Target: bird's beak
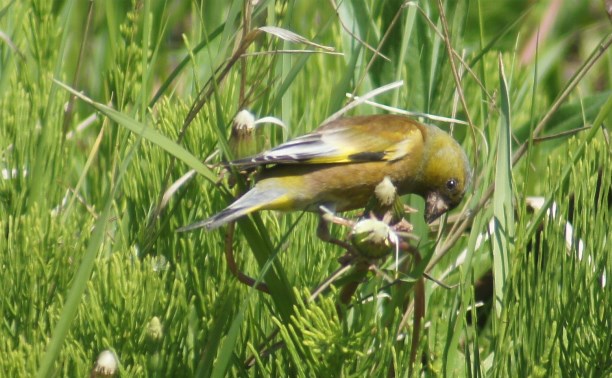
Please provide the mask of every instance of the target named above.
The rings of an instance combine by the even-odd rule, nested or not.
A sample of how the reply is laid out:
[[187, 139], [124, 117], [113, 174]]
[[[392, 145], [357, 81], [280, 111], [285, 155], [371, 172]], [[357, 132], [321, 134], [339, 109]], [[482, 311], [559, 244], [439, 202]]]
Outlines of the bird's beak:
[[436, 192], [431, 192], [426, 199], [426, 204], [425, 219], [428, 224], [432, 223], [434, 221], [447, 211], [449, 210], [449, 206], [445, 198]]

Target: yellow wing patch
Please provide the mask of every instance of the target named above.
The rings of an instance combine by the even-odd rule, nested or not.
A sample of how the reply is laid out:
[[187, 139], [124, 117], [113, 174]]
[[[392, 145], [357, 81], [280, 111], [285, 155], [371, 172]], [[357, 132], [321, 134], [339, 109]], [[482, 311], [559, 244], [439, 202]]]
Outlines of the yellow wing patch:
[[421, 125], [405, 117], [389, 115], [378, 115], [346, 118], [337, 120], [323, 126], [313, 133], [302, 136], [287, 142], [273, 149], [251, 158], [232, 163], [244, 167], [271, 164], [297, 164], [301, 163], [312, 164], [344, 163], [374, 161], [393, 161], [409, 155], [415, 145], [423, 142]]

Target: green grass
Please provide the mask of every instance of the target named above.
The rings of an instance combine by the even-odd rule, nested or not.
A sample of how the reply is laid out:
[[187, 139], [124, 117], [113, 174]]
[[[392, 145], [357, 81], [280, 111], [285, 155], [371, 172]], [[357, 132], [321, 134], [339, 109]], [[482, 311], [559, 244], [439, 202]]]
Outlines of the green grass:
[[[612, 376], [611, 295], [610, 286], [611, 258], [612, 149], [609, 138], [612, 66], [610, 23], [602, 2], [512, 1], [344, 1], [334, 10], [330, 2], [262, 1], [252, 8], [240, 1], [170, 2], [157, 1], [103, 2], [0, 1], [0, 257], [2, 296], [0, 303], [0, 376], [88, 376], [102, 350], [111, 349], [119, 359], [120, 376], [560, 376]], [[240, 284], [230, 273], [224, 253], [224, 231], [179, 233], [175, 230], [223, 209], [236, 193], [209, 163], [232, 154], [227, 141], [233, 116], [245, 107], [259, 117], [276, 116], [289, 126], [287, 130], [266, 124], [256, 130], [263, 145], [271, 146], [311, 130], [348, 103], [347, 92], [359, 96], [401, 79], [402, 86], [373, 98], [378, 103], [420, 113], [459, 119], [469, 124], [442, 124], [465, 147], [474, 168], [474, 183], [457, 213], [465, 216], [436, 233], [423, 222], [421, 212], [409, 217], [415, 228], [411, 243], [420, 255], [420, 262], [403, 254], [397, 284], [388, 283], [396, 275], [393, 255], [378, 262], [379, 274], [368, 273], [349, 304], [339, 304], [346, 274], [312, 300], [309, 294], [337, 270], [343, 250], [317, 239], [315, 215], [262, 213], [239, 221], [233, 244], [237, 264], [246, 274], [269, 285], [269, 295]], [[282, 27], [335, 52], [309, 44], [284, 40], [262, 26]], [[363, 103], [348, 113], [364, 115], [383, 111]], [[193, 168], [195, 176], [170, 192], [171, 185]], [[422, 211], [422, 199], [406, 198], [407, 203]], [[347, 228], [333, 227], [334, 236], [345, 237]], [[423, 277], [423, 272], [443, 282], [446, 288]], [[543, 197], [535, 209], [529, 196]], [[310, 50], [302, 53], [274, 52], [280, 50]], [[540, 32], [539, 44], [528, 44]]]

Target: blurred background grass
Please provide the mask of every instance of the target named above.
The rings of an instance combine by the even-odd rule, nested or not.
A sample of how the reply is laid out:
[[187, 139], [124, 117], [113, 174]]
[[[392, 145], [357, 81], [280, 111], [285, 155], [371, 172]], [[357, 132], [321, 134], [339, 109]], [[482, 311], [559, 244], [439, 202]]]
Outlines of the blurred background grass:
[[[108, 348], [118, 357], [121, 376], [405, 376], [409, 375], [496, 376], [609, 376], [612, 372], [612, 295], [605, 278], [612, 268], [610, 219], [611, 181], [609, 137], [612, 61], [609, 51], [611, 26], [604, 1], [356, 1], [352, 2], [242, 1], [58, 1], [29, 0], [0, 2], [0, 169], [0, 259], [2, 288], [0, 338], [2, 376], [85, 376], [92, 370], [98, 354]], [[272, 115], [286, 122], [289, 131], [265, 125], [259, 131], [267, 146], [309, 131], [348, 102], [347, 93], [359, 95], [401, 79], [402, 87], [375, 97], [377, 102], [406, 110], [468, 121], [471, 126], [441, 124], [465, 146], [475, 169], [473, 186], [462, 206], [465, 221], [450, 221], [440, 234], [430, 231], [417, 213], [410, 220], [415, 226], [415, 244], [431, 275], [451, 288], [425, 280], [426, 306], [415, 351], [412, 345], [415, 283], [424, 267], [392, 286], [379, 274], [369, 274], [342, 318], [337, 315], [337, 287], [310, 301], [308, 294], [338, 268], [341, 250], [317, 239], [315, 215], [265, 213], [240, 222], [233, 245], [240, 268], [271, 285], [271, 296], [239, 284], [226, 267], [223, 231], [177, 234], [175, 229], [218, 212], [230, 201], [225, 181], [196, 160], [218, 161], [234, 114], [246, 107], [258, 117]], [[339, 54], [265, 33], [244, 45], [246, 32], [270, 25], [292, 31]], [[163, 201], [167, 188], [191, 169], [200, 173]], [[54, 79], [93, 99], [95, 107], [70, 95]], [[351, 115], [381, 112], [370, 105], [359, 105]], [[378, 265], [393, 276], [394, 257]], [[410, 204], [422, 210], [422, 200], [408, 197]], [[332, 231], [341, 238], [348, 230], [337, 227]]]

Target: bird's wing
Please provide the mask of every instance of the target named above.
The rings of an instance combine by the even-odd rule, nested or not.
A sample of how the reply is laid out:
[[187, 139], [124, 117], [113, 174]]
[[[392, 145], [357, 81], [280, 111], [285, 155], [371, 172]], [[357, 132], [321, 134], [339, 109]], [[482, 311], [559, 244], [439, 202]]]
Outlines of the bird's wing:
[[250, 158], [235, 161], [231, 164], [241, 167], [250, 167], [269, 164], [291, 164], [302, 163], [311, 164], [342, 163], [376, 161], [394, 161], [402, 158], [414, 150], [415, 144], [423, 143], [423, 126], [405, 117], [391, 116], [376, 116], [372, 117], [358, 117], [342, 119], [325, 125], [314, 132], [291, 140], [275, 148]]

